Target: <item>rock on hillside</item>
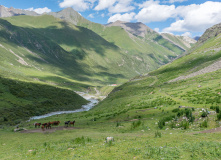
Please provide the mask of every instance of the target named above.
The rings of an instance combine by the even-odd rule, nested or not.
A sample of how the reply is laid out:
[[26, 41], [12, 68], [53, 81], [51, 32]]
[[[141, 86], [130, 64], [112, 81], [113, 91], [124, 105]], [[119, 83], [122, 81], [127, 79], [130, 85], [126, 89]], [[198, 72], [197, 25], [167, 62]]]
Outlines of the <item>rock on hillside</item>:
[[107, 24], [106, 26], [110, 27], [113, 26], [119, 26], [126, 30], [127, 31], [133, 34], [134, 35], [144, 37], [146, 36], [147, 32], [156, 32], [154, 31], [150, 28], [144, 24], [140, 22], [134, 23], [127, 22], [121, 21], [117, 20], [119, 21], [116, 21], [112, 23]]
[[16, 9], [12, 7], [10, 8], [5, 7], [1, 5], [0, 8], [0, 17], [9, 17], [13, 16], [24, 15], [37, 16], [38, 14], [36, 12], [32, 11], [24, 10], [20, 9]]

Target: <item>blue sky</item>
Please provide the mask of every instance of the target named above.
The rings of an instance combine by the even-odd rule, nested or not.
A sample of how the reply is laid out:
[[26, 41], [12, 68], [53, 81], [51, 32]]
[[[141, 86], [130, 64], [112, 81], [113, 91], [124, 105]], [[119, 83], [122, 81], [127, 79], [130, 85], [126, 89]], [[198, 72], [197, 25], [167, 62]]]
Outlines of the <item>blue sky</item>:
[[191, 37], [197, 36], [202, 34], [206, 29], [218, 23], [221, 23], [221, 0], [213, 0], [209, 1], [201, 0], [0, 0], [0, 4], [8, 7], [12, 7], [22, 9], [26, 9], [33, 10], [39, 13], [46, 12], [56, 12], [68, 7], [71, 7], [80, 13], [84, 17], [89, 20], [94, 22], [104, 24], [118, 20], [134, 22], [142, 22], [151, 28], [159, 32], [168, 32], [172, 33], [176, 35], [187, 35]]

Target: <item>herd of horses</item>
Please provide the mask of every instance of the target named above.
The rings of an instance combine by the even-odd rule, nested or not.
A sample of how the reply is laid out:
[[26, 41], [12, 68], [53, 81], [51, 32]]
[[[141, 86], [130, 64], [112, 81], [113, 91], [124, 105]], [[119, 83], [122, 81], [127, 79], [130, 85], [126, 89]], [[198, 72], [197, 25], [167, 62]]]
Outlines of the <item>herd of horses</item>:
[[[36, 127], [41, 127], [41, 128], [44, 132], [45, 128], [47, 129], [51, 129], [51, 126], [57, 126], [62, 122], [58, 121], [51, 121], [53, 122], [43, 123], [36, 123], [38, 122], [34, 123], [36, 129]], [[75, 119], [74, 121], [67, 121], [64, 123], [66, 128], [67, 127], [70, 125], [73, 125], [73, 127], [75, 123]]]

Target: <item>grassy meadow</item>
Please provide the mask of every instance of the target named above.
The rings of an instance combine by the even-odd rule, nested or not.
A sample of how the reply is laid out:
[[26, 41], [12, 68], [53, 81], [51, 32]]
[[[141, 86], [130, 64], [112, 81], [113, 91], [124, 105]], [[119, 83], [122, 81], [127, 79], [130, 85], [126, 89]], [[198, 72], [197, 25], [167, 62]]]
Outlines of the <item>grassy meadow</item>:
[[[92, 109], [90, 111], [71, 114], [64, 114], [53, 116], [38, 120], [19, 120], [19, 131], [14, 132], [15, 126], [5, 122], [9, 119], [1, 116], [1, 121], [5, 123], [0, 126], [0, 159], [4, 160], [9, 159], [86, 159], [126, 159], [189, 159], [220, 159], [221, 153], [221, 143], [220, 139], [221, 135], [221, 70], [219, 69], [185, 79], [175, 81], [171, 81], [180, 76], [187, 76], [213, 64], [221, 58], [221, 34], [209, 39], [202, 44], [198, 43], [191, 51], [184, 56], [145, 75], [135, 77], [125, 83], [114, 88], [108, 85], [90, 85], [83, 83], [91, 93], [98, 94], [97, 90], [104, 95], [110, 93], [107, 97]], [[41, 104], [48, 103], [57, 109], [62, 103], [67, 105], [63, 107], [75, 106], [72, 103], [74, 98], [79, 106], [87, 102], [75, 94], [72, 87], [57, 85], [47, 85], [43, 82], [39, 81], [37, 83], [31, 84], [28, 77], [22, 81], [8, 79], [5, 77], [0, 79], [1, 81], [0, 85], [1, 105], [0, 110], [9, 108], [21, 110], [24, 105], [29, 109], [39, 112], [47, 109]], [[42, 123], [46, 123], [50, 121], [61, 121], [60, 126], [54, 126], [50, 129], [41, 130], [34, 127], [35, 122]], [[75, 75], [69, 76], [60, 75], [55, 81], [65, 80], [76, 81], [71, 78]], [[75, 126], [64, 127], [64, 121], [76, 121]], [[106, 137], [114, 137], [114, 141], [105, 142]], [[3, 66], [1, 72], [7, 72], [7, 67]], [[9, 76], [15, 73], [21, 76], [24, 76], [18, 72], [13, 71]], [[12, 119], [16, 118], [17, 114], [12, 114]], [[8, 61], [1, 61], [5, 65]], [[6, 108], [5, 105], [12, 105]], [[5, 47], [0, 47], [3, 51]], [[63, 53], [67, 53], [63, 48]], [[21, 104], [21, 108], [16, 104]], [[117, 30], [120, 28], [111, 28]], [[96, 90], [92, 89], [96, 86]], [[100, 81], [95, 81], [99, 84]], [[14, 21], [12, 17], [11, 22]]]

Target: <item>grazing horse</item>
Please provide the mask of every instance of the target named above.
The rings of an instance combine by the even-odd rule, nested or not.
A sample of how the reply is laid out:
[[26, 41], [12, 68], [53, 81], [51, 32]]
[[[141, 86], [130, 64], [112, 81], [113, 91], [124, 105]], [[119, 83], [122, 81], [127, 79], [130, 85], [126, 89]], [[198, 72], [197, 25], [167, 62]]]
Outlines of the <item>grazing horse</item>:
[[36, 129], [37, 125], [39, 128], [41, 125], [41, 123], [36, 123], [34, 124]]
[[65, 125], [67, 128], [69, 124], [70, 122], [70, 121], [66, 121], [65, 124]]
[[73, 125], [74, 127], [75, 121], [76, 120], [72, 121], [71, 120], [70, 125]]
[[52, 125], [59, 125], [60, 121], [54, 121], [49, 123]]
[[49, 121], [46, 125], [46, 129], [50, 129], [49, 128], [51, 129], [51, 123]]
[[45, 128], [45, 127], [46, 126], [42, 124], [41, 128], [42, 130], [43, 132]]

